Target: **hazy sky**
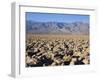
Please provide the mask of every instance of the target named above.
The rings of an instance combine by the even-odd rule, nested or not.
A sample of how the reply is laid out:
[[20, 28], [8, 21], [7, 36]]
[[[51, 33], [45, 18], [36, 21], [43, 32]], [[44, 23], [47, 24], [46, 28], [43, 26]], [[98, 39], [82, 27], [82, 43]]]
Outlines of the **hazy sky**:
[[60, 14], [56, 13], [58, 14], [52, 13], [42, 13], [30, 12], [26, 12], [26, 20], [36, 21], [41, 22], [65, 22], [69, 23], [76, 22], [84, 22], [89, 23], [89, 15], [85, 15], [73, 14]]

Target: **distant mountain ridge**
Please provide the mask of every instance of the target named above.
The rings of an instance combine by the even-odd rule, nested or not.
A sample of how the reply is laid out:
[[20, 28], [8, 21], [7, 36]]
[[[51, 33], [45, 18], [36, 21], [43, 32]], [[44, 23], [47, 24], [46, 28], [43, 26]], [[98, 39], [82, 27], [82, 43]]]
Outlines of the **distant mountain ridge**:
[[29, 33], [37, 33], [42, 34], [40, 33], [51, 34], [89, 34], [89, 24], [88, 23], [80, 22], [67, 23], [63, 22], [37, 22], [33, 21], [35, 22], [31, 21], [26, 21], [26, 32]]

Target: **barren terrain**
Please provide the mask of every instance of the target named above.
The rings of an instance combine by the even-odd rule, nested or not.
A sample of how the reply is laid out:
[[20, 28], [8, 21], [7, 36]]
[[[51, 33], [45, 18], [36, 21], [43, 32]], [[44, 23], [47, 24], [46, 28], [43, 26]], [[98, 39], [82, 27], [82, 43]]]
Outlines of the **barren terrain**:
[[26, 67], [32, 67], [49, 66], [56, 66], [73, 65], [85, 65], [90, 64], [90, 60], [89, 56], [90, 58], [89, 47], [89, 35], [81, 35], [77, 34], [73, 35], [75, 34], [70, 35], [66, 34], [27, 34], [26, 37], [26, 53], [25, 57]]

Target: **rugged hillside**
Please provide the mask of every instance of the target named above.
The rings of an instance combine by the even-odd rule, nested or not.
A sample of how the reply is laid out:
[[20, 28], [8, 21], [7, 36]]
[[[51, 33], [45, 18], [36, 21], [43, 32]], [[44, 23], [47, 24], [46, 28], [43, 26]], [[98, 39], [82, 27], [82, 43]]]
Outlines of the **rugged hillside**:
[[89, 24], [88, 23], [78, 22], [71, 23], [57, 22], [37, 22], [27, 21], [26, 24], [26, 32], [31, 33], [41, 33], [52, 34], [54, 33], [57, 34], [55, 33], [59, 34], [57, 33], [62, 34], [89, 34]]

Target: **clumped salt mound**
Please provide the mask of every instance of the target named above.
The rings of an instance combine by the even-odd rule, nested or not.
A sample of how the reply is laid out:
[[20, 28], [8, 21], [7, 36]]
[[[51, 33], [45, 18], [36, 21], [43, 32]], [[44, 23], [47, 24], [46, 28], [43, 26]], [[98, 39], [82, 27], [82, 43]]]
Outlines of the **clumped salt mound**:
[[58, 40], [54, 40], [38, 39], [37, 40], [33, 39], [35, 40], [30, 40], [29, 42], [29, 39], [26, 43], [26, 58], [25, 56], [26, 62], [25, 60], [26, 64], [26, 67], [33, 67], [48, 66], [56, 66], [71, 65], [85, 65], [90, 63], [89, 52], [89, 41], [87, 40], [81, 39], [77, 40], [69, 39], [64, 40], [62, 39], [63, 40], [56, 39]]

